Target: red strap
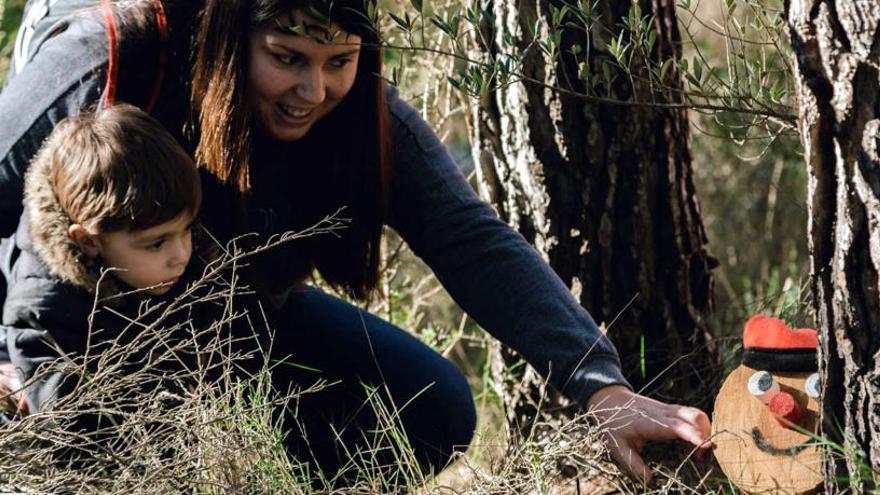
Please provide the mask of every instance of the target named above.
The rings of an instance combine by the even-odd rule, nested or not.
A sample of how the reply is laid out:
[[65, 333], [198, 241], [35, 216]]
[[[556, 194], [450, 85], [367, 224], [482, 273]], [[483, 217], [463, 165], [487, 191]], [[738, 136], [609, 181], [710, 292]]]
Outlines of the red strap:
[[102, 0], [101, 5], [104, 15], [105, 22], [107, 30], [108, 44], [108, 61], [107, 78], [104, 93], [103, 107], [107, 107], [112, 106], [115, 100], [116, 89], [117, 87], [119, 55], [118, 54], [118, 34], [117, 27], [112, 7], [109, 0]]
[[157, 71], [150, 100], [144, 109], [147, 113], [151, 113], [158, 100], [161, 87], [164, 77], [165, 67], [167, 59], [167, 47], [168, 33], [167, 20], [164, 7], [162, 0], [152, 0], [156, 14], [156, 20], [160, 41], [160, 47]]
[[[110, 0], [102, 0], [101, 4], [107, 28], [108, 48], [108, 60], [107, 79], [104, 94], [103, 106], [108, 107], [114, 105], [118, 81], [119, 59], [119, 38], [117, 25]], [[159, 33], [160, 45], [157, 70], [150, 99], [144, 109], [147, 113], [151, 113], [158, 100], [164, 75], [167, 57], [168, 26], [164, 6], [161, 0], [152, 0], [156, 15], [157, 28]]]

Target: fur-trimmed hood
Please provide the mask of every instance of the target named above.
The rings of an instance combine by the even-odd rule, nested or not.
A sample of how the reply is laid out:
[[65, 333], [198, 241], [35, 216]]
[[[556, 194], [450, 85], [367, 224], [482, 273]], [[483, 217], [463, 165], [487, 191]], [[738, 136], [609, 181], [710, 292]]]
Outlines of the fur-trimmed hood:
[[[27, 231], [34, 254], [43, 262], [50, 273], [63, 281], [93, 293], [100, 277], [98, 264], [88, 259], [70, 237], [68, 231], [72, 222], [67, 213], [63, 210], [50, 182], [50, 167], [51, 161], [41, 153], [32, 161], [24, 181], [24, 203], [27, 219]], [[114, 278], [105, 276], [101, 283], [103, 296], [107, 291], [114, 293], [120, 291]]]

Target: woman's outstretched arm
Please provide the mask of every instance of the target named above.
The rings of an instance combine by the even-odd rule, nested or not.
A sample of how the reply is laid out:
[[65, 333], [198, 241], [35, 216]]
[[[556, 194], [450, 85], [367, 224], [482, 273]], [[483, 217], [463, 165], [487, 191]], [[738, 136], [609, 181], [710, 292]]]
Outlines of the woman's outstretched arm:
[[[388, 96], [395, 138], [394, 175], [392, 186], [392, 225], [408, 243], [414, 252], [428, 264], [459, 305], [492, 335], [519, 352], [558, 389], [577, 403], [592, 406], [601, 418], [607, 420], [609, 444], [613, 457], [636, 478], [645, 479], [651, 477], [638, 453], [645, 441], [680, 438], [698, 445], [709, 436], [708, 418], [699, 410], [665, 404], [633, 393], [623, 376], [615, 348], [548, 265], [519, 233], [498, 218], [493, 208], [479, 199], [429, 125], [391, 89]], [[621, 420], [628, 412], [641, 411], [639, 416]]]
[[598, 389], [611, 385], [628, 385], [620, 370], [620, 363], [615, 348], [548, 265], [518, 232], [499, 219], [492, 207], [479, 199], [429, 125], [392, 90], [389, 95], [395, 143], [391, 226], [397, 230], [415, 253], [425, 261], [458, 304], [484, 328], [497, 338], [520, 353], [558, 389], [582, 405]]

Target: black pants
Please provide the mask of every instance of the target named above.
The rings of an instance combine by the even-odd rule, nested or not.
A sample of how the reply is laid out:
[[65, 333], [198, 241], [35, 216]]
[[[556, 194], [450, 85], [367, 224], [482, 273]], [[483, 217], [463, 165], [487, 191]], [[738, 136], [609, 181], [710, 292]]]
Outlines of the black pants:
[[338, 383], [316, 393], [304, 395], [295, 405], [299, 410], [286, 412], [284, 423], [288, 430], [287, 448], [302, 461], [312, 462], [330, 477], [351, 460], [374, 466], [387, 466], [392, 469], [401, 461], [401, 445], [389, 428], [404, 432], [410, 448], [423, 471], [440, 471], [448, 462], [453, 452], [466, 449], [475, 431], [476, 412], [469, 384], [455, 366], [417, 339], [391, 324], [359, 308], [314, 288], [304, 287], [291, 293], [281, 311], [272, 350], [273, 362], [279, 363], [273, 369], [273, 382], [278, 389], [285, 390], [291, 385], [306, 387], [321, 379]]

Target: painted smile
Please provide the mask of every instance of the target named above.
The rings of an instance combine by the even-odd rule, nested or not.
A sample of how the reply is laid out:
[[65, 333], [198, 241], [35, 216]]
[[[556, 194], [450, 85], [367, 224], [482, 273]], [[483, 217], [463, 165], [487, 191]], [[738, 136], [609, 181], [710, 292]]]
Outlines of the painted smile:
[[751, 430], [752, 439], [755, 445], [759, 450], [772, 456], [795, 456], [797, 455], [808, 447], [814, 445], [811, 439], [809, 439], [799, 445], [786, 448], [781, 448], [774, 446], [767, 441], [760, 430], [756, 427]]

